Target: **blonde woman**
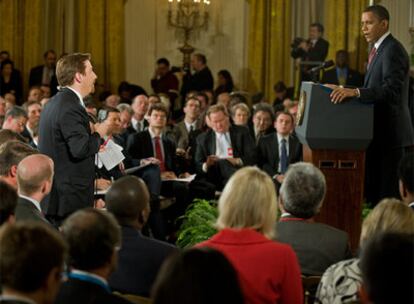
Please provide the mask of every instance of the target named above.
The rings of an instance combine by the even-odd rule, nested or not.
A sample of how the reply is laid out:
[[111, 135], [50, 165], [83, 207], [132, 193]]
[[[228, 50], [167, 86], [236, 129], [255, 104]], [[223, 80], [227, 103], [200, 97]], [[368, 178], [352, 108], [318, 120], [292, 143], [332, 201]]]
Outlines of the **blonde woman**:
[[[352, 303], [359, 300], [358, 291], [362, 282], [360, 267], [358, 258], [342, 261], [331, 266], [327, 269], [323, 275], [316, 294], [317, 299], [316, 303], [332, 304], [347, 303]], [[389, 198], [383, 200], [372, 210], [363, 223], [360, 239], [360, 247], [364, 246], [366, 242], [374, 236], [380, 233], [385, 232], [407, 233], [414, 234], [414, 213], [411, 208], [406, 205], [397, 199]]]
[[223, 253], [230, 261], [236, 269], [243, 291], [246, 303], [302, 303], [302, 289], [299, 265], [295, 254], [289, 246], [271, 240], [275, 232], [274, 228], [277, 217], [277, 202], [274, 184], [267, 174], [254, 167], [246, 167], [237, 171], [230, 179], [224, 189], [218, 203], [219, 215], [216, 225], [220, 231], [209, 240], [198, 245], [215, 248]]

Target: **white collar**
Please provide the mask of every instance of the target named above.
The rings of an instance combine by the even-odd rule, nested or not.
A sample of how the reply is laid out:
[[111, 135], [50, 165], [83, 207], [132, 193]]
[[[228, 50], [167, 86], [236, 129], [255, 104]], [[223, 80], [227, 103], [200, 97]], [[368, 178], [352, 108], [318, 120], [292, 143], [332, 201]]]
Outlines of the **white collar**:
[[[155, 134], [149, 126], [148, 130], [152, 140], [153, 139], [158, 136], [156, 135]], [[161, 139], [162, 139], [162, 132], [158, 137]]]
[[412, 202], [411, 202], [408, 206], [412, 208], [414, 207], [414, 201]]
[[281, 134], [277, 133], [275, 134], [277, 134], [278, 142], [279, 143], [283, 140], [281, 139], [285, 139], [288, 144], [289, 140], [289, 136], [282, 136]]
[[377, 50], [378, 50], [380, 46], [387, 36], [390, 35], [390, 31], [387, 31], [386, 33], [377, 40], [377, 42], [375, 42], [374, 46], [376, 49]]
[[41, 212], [41, 210], [40, 203], [34, 199], [25, 195], [21, 194], [19, 194], [20, 197], [25, 199], [28, 200], [34, 204], [37, 209]]
[[197, 120], [196, 119], [193, 123], [189, 123], [185, 121], [185, 120], [184, 118], [184, 122], [187, 130], [189, 131], [192, 125], [194, 130], [196, 129], [196, 124]]
[[65, 87], [69, 89], [76, 94], [80, 101], [80, 103], [85, 109], [85, 105], [82, 97], [79, 92], [72, 88], [72, 87], [69, 86]]
[[80, 275], [92, 277], [98, 280], [106, 285], [108, 285], [108, 283], [106, 279], [102, 277], [95, 274], [89, 272], [76, 269], [72, 269], [71, 272], [71, 273]]

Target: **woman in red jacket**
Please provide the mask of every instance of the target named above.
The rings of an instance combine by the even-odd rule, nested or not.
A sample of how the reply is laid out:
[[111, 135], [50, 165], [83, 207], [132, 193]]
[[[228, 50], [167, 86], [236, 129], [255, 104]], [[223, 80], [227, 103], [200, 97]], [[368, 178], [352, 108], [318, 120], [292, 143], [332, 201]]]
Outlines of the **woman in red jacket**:
[[228, 258], [235, 268], [238, 274], [240, 283], [242, 287], [246, 303], [291, 303], [299, 304], [303, 303], [301, 276], [297, 258], [291, 247], [271, 240], [275, 232], [274, 228], [277, 218], [277, 202], [274, 184], [267, 174], [254, 167], [246, 167], [237, 171], [230, 179], [225, 187], [218, 203], [219, 217], [216, 224], [220, 231], [209, 240], [197, 245], [211, 247], [220, 251]]

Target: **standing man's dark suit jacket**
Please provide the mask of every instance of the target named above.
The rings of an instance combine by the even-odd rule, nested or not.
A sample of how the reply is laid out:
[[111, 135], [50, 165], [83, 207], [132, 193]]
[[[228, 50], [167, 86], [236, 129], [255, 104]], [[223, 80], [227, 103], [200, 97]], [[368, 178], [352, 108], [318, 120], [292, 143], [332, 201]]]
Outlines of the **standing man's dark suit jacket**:
[[408, 55], [403, 46], [390, 33], [380, 45], [376, 55], [369, 66], [365, 78], [363, 88], [359, 88], [361, 102], [374, 104], [374, 122], [373, 139], [368, 149], [366, 158], [367, 166], [366, 172], [367, 192], [367, 198], [368, 202], [375, 204], [383, 197], [399, 197], [398, 186], [397, 165], [404, 152], [404, 147], [414, 146], [414, 133], [410, 118], [408, 105], [409, 63]]
[[113, 290], [126, 294], [132, 294], [149, 297], [150, 292], [152, 285], [161, 266], [166, 257], [178, 249], [170, 244], [143, 236], [141, 232], [132, 227], [122, 226], [122, 242], [120, 251], [118, 253], [118, 265], [117, 269], [111, 276], [109, 280], [109, 284]]
[[[256, 154], [255, 143], [252, 137], [250, 136], [248, 128], [239, 126], [230, 126], [229, 131], [233, 153], [233, 158], [241, 158], [243, 162], [243, 166], [251, 166], [256, 164]], [[202, 164], [206, 161], [208, 156], [215, 155], [216, 151], [216, 136], [214, 131], [210, 129], [207, 132], [203, 133], [197, 137], [196, 160], [196, 166], [198, 172], [202, 173]]]
[[[276, 132], [263, 137], [259, 141], [257, 149], [258, 159], [258, 166], [272, 177], [281, 172], [278, 172], [278, 166], [280, 161], [279, 150], [279, 145], [277, 136]], [[290, 164], [301, 161], [302, 157], [302, 147], [295, 135], [289, 135], [289, 152], [288, 159]]]
[[54, 161], [55, 171], [53, 186], [49, 198], [46, 214], [52, 216], [65, 217], [79, 209], [93, 206], [93, 202], [95, 171], [95, 155], [99, 150], [101, 142], [102, 142], [98, 133], [91, 134], [87, 112], [81, 104], [77, 95], [68, 88], [64, 88], [53, 97], [42, 112], [39, 128], [39, 142], [38, 146], [41, 153], [48, 155]]
[[122, 304], [128, 304], [132, 303], [120, 297], [109, 292], [102, 287], [94, 283], [71, 278], [69, 280], [63, 283], [55, 301], [55, 304]]
[[281, 218], [277, 225], [277, 237], [278, 241], [291, 245], [298, 258], [302, 274], [311, 275], [322, 275], [325, 270], [331, 265], [340, 261], [351, 258], [351, 252], [349, 246], [349, 241], [348, 236], [345, 232], [321, 223], [309, 222], [305, 220], [296, 220], [291, 216], [287, 218]]
[[15, 212], [16, 220], [17, 221], [29, 221], [27, 220], [41, 222], [50, 225], [50, 223], [46, 220], [44, 216], [36, 207], [32, 202], [24, 198], [20, 197], [19, 197]]
[[[357, 71], [348, 68], [347, 75], [346, 83], [345, 85], [353, 87], [358, 87], [362, 86], [363, 82], [363, 79], [361, 74]], [[338, 79], [336, 66], [335, 68], [325, 71], [322, 78], [321, 83], [323, 83], [334, 84], [339, 85], [339, 81]]]
[[206, 66], [205, 68], [200, 71], [196, 72], [193, 74], [188, 73], [184, 76], [183, 81], [183, 83], [181, 91], [181, 96], [185, 97], [188, 92], [193, 91], [213, 90], [214, 84], [214, 82], [212, 74], [209, 68]]

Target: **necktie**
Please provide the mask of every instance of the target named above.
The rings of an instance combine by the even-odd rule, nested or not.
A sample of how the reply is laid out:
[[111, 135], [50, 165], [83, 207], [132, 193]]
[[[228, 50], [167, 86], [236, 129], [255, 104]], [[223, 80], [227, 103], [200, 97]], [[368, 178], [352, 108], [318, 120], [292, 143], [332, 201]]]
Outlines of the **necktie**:
[[374, 58], [376, 54], [376, 49], [377, 48], [373, 47], [370, 52], [369, 54], [368, 61], [368, 68], [370, 67], [371, 63]]
[[286, 144], [286, 139], [282, 139], [281, 142], [281, 152], [280, 161], [281, 173], [284, 174], [287, 170], [288, 164], [288, 160]]
[[166, 171], [164, 159], [162, 153], [160, 139], [160, 137], [156, 136], [158, 137], [154, 137], [155, 145], [155, 156], [160, 162], [160, 168], [161, 172], [162, 172]]

